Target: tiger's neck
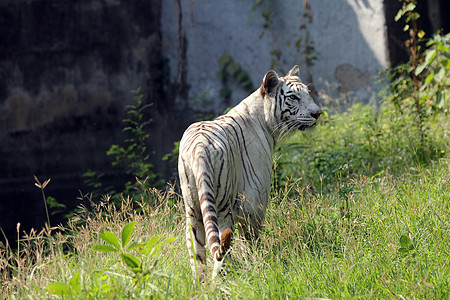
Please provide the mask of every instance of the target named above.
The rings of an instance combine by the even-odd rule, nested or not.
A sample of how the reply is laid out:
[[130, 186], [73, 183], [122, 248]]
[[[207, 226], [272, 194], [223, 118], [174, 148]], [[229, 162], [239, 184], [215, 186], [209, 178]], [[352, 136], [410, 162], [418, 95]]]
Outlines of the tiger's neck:
[[272, 101], [266, 101], [262, 98], [259, 89], [246, 98], [228, 113], [227, 115], [240, 118], [244, 121], [244, 124], [248, 124], [249, 131], [246, 133], [255, 137], [247, 137], [251, 139], [258, 136], [260, 140], [266, 140], [272, 153], [275, 146], [276, 140], [276, 136], [274, 136], [274, 127], [272, 117], [270, 113], [271, 107], [268, 107]]

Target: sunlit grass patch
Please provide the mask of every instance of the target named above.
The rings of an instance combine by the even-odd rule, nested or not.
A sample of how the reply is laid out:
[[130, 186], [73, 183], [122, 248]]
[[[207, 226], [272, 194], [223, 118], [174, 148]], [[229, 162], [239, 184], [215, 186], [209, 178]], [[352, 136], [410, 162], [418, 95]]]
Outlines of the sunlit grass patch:
[[[313, 193], [296, 181], [286, 183], [286, 188], [273, 192], [262, 232], [257, 240], [249, 241], [236, 235], [226, 272], [216, 281], [208, 281], [199, 286], [194, 285], [185, 244], [184, 229], [184, 209], [178, 195], [172, 191], [164, 192], [154, 190], [156, 205], [137, 204], [124, 197], [120, 207], [111, 206], [105, 198], [89, 210], [81, 209], [65, 228], [48, 228], [39, 233], [34, 232], [22, 237], [19, 249], [3, 249], [1, 258], [2, 298], [52, 298], [61, 295], [70, 298], [195, 298], [205, 296], [215, 299], [230, 298], [342, 298], [373, 299], [398, 297], [444, 299], [449, 297], [450, 269], [448, 262], [450, 255], [450, 225], [447, 218], [450, 213], [450, 164], [448, 159], [441, 159], [429, 167], [395, 178], [387, 173], [370, 178], [365, 177], [352, 181], [352, 189], [341, 195], [337, 192], [328, 194]], [[123, 251], [137, 258], [143, 267], [141, 273], [132, 271], [133, 262], [127, 263], [121, 258], [120, 251], [103, 252], [93, 251], [94, 245], [111, 245], [98, 236], [108, 231], [115, 235], [121, 244], [122, 229], [135, 221], [129, 243], [150, 241], [156, 237], [162, 241], [168, 238], [175, 238], [172, 242], [161, 244], [160, 252], [145, 256], [137, 248]]]

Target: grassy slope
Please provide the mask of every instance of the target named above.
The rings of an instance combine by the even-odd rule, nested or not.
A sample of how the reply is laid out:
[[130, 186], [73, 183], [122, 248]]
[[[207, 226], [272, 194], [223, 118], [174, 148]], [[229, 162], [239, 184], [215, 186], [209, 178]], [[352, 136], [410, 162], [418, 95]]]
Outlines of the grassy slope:
[[[258, 268], [260, 275], [257, 282], [264, 294], [299, 296], [341, 298], [359, 297], [365, 299], [372, 297], [377, 298], [388, 298], [396, 296], [445, 299], [450, 297], [450, 269], [448, 265], [450, 254], [449, 240], [450, 226], [448, 222], [450, 192], [449, 161], [442, 161], [440, 166], [400, 179], [394, 179], [388, 176], [372, 180], [362, 179], [354, 184], [356, 193], [348, 198], [347, 216], [341, 217], [341, 203], [337, 203], [328, 197], [313, 197], [307, 201], [301, 201], [299, 206], [290, 199], [271, 207], [267, 221], [269, 229], [261, 239], [268, 241], [257, 252], [268, 254], [257, 259], [264, 268]], [[399, 253], [401, 235], [410, 236], [413, 241], [413, 249], [404, 254]]]
[[[321, 194], [320, 189], [305, 189], [303, 181], [288, 182], [272, 195], [264, 229], [258, 241], [249, 243], [237, 236], [233, 246], [232, 259], [228, 266], [228, 274], [216, 282], [208, 282], [198, 287], [194, 286], [184, 239], [184, 209], [178, 194], [153, 191], [156, 204], [131, 207], [130, 201], [124, 201], [122, 207], [115, 209], [105, 199], [90, 211], [82, 210], [64, 229], [64, 234], [33, 233], [21, 243], [19, 257], [16, 250], [3, 251], [0, 260], [2, 288], [1, 298], [47, 298], [49, 295], [45, 287], [54, 282], [60, 282], [71, 288], [69, 298], [147, 298], [151, 295], [157, 298], [291, 298], [304, 297], [377, 299], [390, 298], [417, 298], [450, 299], [450, 161], [447, 154], [431, 164], [391, 175], [389, 171], [378, 172], [373, 176], [353, 176], [344, 184], [351, 189], [343, 190], [336, 182], [329, 193]], [[163, 245], [161, 252], [154, 255], [141, 255], [134, 250], [129, 252], [143, 259], [145, 271], [152, 271], [142, 280], [133, 281], [133, 274], [116, 253], [102, 253], [89, 250], [93, 245], [102, 243], [97, 233], [107, 230], [119, 234], [121, 228], [130, 221], [138, 221], [133, 240], [148, 240], [154, 236], [178, 238], [173, 242]], [[403, 252], [401, 243], [410, 243]], [[208, 272], [213, 268], [210, 261]]]

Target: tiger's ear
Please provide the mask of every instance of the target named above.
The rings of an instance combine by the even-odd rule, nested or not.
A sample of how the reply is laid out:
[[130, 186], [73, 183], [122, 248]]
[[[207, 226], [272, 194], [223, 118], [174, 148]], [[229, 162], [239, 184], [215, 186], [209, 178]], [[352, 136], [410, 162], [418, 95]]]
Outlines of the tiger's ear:
[[286, 78], [287, 77], [295, 76], [300, 77], [299, 69], [298, 65], [296, 65], [286, 74]]
[[279, 83], [279, 79], [278, 75], [275, 71], [271, 70], [272, 71], [267, 72], [263, 80], [263, 83], [261, 87], [261, 92], [262, 96], [264, 96], [264, 92], [268, 94], [270, 94], [275, 90]]

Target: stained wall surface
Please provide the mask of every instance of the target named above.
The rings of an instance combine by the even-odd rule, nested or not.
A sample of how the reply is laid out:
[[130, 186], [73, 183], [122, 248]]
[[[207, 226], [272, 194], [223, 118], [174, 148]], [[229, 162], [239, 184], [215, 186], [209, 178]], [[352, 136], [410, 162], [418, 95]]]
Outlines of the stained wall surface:
[[[216, 75], [221, 69], [220, 58], [224, 55], [229, 56], [250, 74], [254, 86], [259, 86], [265, 73], [272, 68], [284, 75], [295, 64], [300, 65], [302, 80], [314, 84], [318, 91], [327, 93], [340, 92], [357, 92], [360, 97], [367, 97], [374, 81], [372, 77], [387, 66], [388, 62], [383, 0], [322, 0], [308, 1], [311, 8], [305, 8], [305, 1], [292, 0], [280, 1], [230, 1], [182, 0], [182, 45], [183, 53], [180, 57], [179, 24], [177, 1], [164, 1], [162, 7], [162, 29], [163, 51], [170, 59], [173, 79], [177, 78], [180, 67], [179, 62], [182, 57], [185, 83], [189, 87], [188, 98], [203, 101], [202, 106], [214, 108], [218, 113], [229, 105], [234, 105], [247, 95], [248, 91], [242, 88], [237, 80], [231, 76], [225, 84], [233, 90], [232, 102], [226, 104], [220, 92], [224, 85], [222, 78]], [[307, 63], [305, 49], [317, 59]]]
[[46, 219], [40, 192], [34, 185], [33, 174], [42, 180], [53, 178], [46, 190], [47, 195], [71, 207], [78, 205], [79, 188], [84, 191], [82, 174], [89, 168], [105, 171], [111, 164], [105, 153], [111, 144], [120, 142], [123, 105], [133, 102], [131, 90], [141, 86], [147, 97], [157, 99], [159, 78], [153, 70], [161, 57], [159, 22], [160, 18], [160, 0], [125, 1], [111, 0], [106, 1], [98, 0], [75, 1], [69, 0], [1, 0], [0, 8], [0, 226], [7, 234], [14, 233], [18, 221], [27, 231], [32, 226], [40, 227]]

